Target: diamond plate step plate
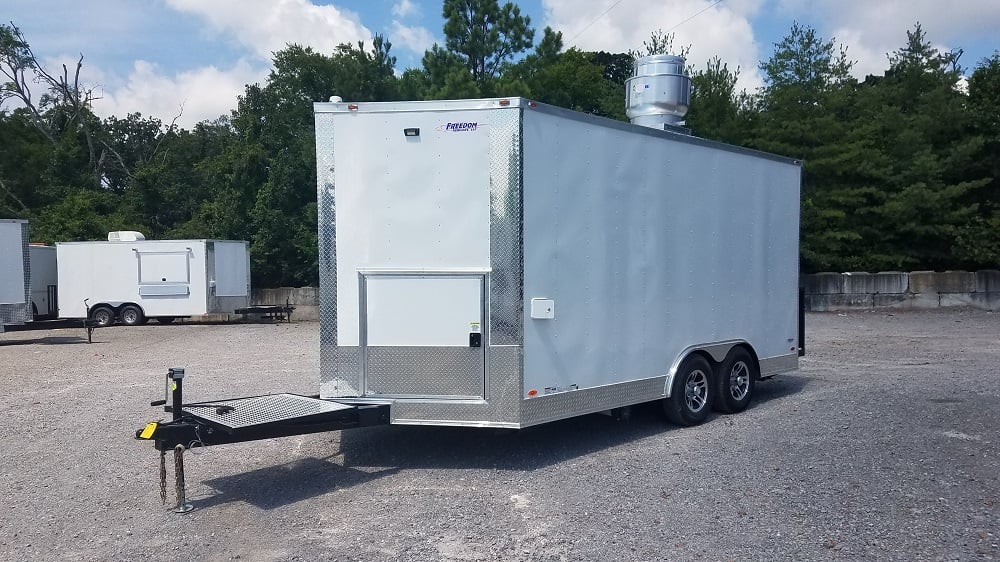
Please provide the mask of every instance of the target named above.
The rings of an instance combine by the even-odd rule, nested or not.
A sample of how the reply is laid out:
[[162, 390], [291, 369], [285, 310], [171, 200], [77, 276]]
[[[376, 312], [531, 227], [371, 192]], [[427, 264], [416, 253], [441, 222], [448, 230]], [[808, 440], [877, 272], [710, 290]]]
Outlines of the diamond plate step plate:
[[229, 429], [249, 428], [314, 415], [353, 409], [354, 406], [293, 394], [283, 393], [270, 395], [216, 401], [184, 405], [184, 412], [192, 416]]

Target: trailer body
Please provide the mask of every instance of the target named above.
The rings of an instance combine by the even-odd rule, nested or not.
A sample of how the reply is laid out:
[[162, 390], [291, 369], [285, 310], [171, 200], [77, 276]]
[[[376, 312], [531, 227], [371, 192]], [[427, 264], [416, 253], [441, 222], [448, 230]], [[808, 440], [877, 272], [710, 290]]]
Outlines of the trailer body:
[[28, 221], [16, 219], [0, 219], [0, 333], [4, 332], [4, 326], [22, 324], [31, 320], [30, 289], [30, 265], [28, 247]]
[[679, 364], [695, 353], [719, 364], [737, 346], [751, 351], [761, 378], [797, 368], [800, 162], [667, 131], [660, 131], [570, 111], [519, 98], [457, 101], [315, 104], [319, 216], [321, 325], [320, 398], [360, 404], [391, 403], [391, 423], [523, 428], [545, 422], [669, 397]]
[[56, 247], [47, 245], [29, 244], [30, 278], [30, 294], [33, 317], [37, 319], [44, 318], [54, 318], [58, 316], [57, 293], [58, 277]]
[[[83, 318], [98, 315], [98, 311], [111, 310], [116, 317], [131, 307], [138, 307], [141, 313], [140, 321], [149, 318], [169, 319], [217, 313], [230, 313], [249, 304], [250, 292], [249, 253], [246, 242], [222, 240], [127, 240], [123, 241], [94, 241], [57, 243], [58, 287], [59, 315], [64, 318]], [[123, 323], [135, 323], [132, 316], [122, 316]]]

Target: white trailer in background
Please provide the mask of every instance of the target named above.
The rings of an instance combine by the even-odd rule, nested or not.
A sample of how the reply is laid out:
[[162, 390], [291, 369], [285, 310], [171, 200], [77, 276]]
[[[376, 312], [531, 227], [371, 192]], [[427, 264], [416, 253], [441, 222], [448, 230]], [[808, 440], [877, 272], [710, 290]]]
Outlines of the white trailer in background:
[[55, 246], [36, 244], [30, 244], [28, 250], [31, 276], [30, 283], [30, 293], [32, 314], [35, 319], [54, 318], [58, 316], [57, 295], [58, 276], [57, 271], [57, 258]]
[[109, 325], [117, 320], [126, 325], [142, 324], [150, 317], [167, 324], [177, 318], [219, 313], [233, 313], [249, 304], [250, 292], [249, 250], [246, 242], [219, 240], [145, 240], [139, 233], [115, 232], [109, 234], [109, 241], [94, 241], [57, 243], [59, 315], [65, 318], [84, 318], [88, 316], [100, 325]]
[[[0, 332], [31, 331], [67, 328], [86, 328], [87, 342], [91, 340], [94, 325], [86, 320], [57, 319], [53, 310], [55, 295], [55, 273], [54, 248], [29, 244], [29, 224], [26, 220], [0, 219]], [[39, 315], [33, 312], [37, 307]]]
[[13, 219], [0, 219], [0, 334], [5, 330], [5, 326], [23, 324], [31, 320], [30, 291], [30, 267], [28, 247], [28, 221]]

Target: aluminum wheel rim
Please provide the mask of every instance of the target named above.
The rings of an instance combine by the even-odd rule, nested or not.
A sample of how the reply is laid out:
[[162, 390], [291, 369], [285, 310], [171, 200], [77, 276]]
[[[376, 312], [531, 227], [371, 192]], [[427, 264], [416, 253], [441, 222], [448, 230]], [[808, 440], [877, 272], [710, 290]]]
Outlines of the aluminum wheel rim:
[[702, 370], [693, 370], [687, 377], [685, 384], [685, 402], [689, 410], [694, 413], [700, 412], [706, 406], [708, 395], [708, 377]]
[[122, 319], [125, 323], [129, 324], [133, 324], [137, 322], [138, 316], [137, 312], [132, 309], [128, 309], [123, 313], [123, 317]]
[[749, 366], [744, 361], [739, 361], [733, 365], [729, 375], [729, 389], [731, 397], [737, 401], [743, 400], [749, 392], [750, 376]]
[[95, 315], [95, 319], [99, 325], [104, 326], [108, 326], [111, 322], [111, 316], [108, 312], [104, 311], [98, 311]]

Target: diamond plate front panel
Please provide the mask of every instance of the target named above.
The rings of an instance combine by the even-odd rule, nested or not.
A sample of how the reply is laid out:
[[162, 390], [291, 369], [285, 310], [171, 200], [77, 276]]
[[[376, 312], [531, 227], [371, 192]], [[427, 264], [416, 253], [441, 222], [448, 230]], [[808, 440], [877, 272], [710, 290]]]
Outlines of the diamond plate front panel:
[[355, 397], [360, 396], [361, 358], [360, 348], [356, 346], [325, 345], [321, 343], [320, 352], [320, 394], [322, 398]]
[[27, 322], [30, 312], [30, 307], [25, 303], [20, 303], [16, 304], [0, 304], [0, 324], [21, 324]]
[[485, 368], [482, 348], [433, 346], [393, 347], [368, 346], [367, 351], [367, 364], [366, 395], [402, 395], [484, 397]]
[[339, 349], [337, 345], [337, 308], [336, 304], [337, 286], [336, 251], [336, 208], [334, 164], [334, 113], [317, 113], [315, 117], [316, 137], [319, 260], [320, 350], [321, 395], [325, 397], [346, 397], [359, 396], [361, 387], [361, 372], [359, 354], [356, 348]]
[[492, 345], [523, 345], [522, 311], [523, 307], [522, 188], [521, 109], [490, 111], [490, 195], [491, 201], [490, 222], [490, 251], [491, 265], [490, 294], [490, 336]]
[[521, 348], [517, 346], [499, 346], [487, 348], [487, 359], [489, 366], [489, 391], [487, 400], [475, 403], [455, 401], [413, 402], [397, 400], [391, 407], [392, 423], [409, 424], [424, 424], [517, 427], [520, 423], [521, 393], [522, 389], [521, 374], [523, 357]]
[[[205, 403], [208, 407], [185, 406], [186, 412], [199, 418], [231, 428], [244, 428], [291, 419], [298, 417], [351, 409], [351, 406], [293, 394], [270, 395]], [[232, 407], [220, 414], [216, 407]]]
[[567, 392], [523, 400], [522, 405], [522, 427], [553, 421], [566, 418], [659, 399], [664, 396], [666, 377], [664, 376], [575, 391]]
[[22, 270], [24, 273], [24, 299], [22, 303], [4, 304], [0, 304], [0, 325], [5, 324], [22, 324], [31, 320], [30, 273], [30, 265], [28, 248], [29, 240], [29, 223], [21, 223], [21, 226]]

